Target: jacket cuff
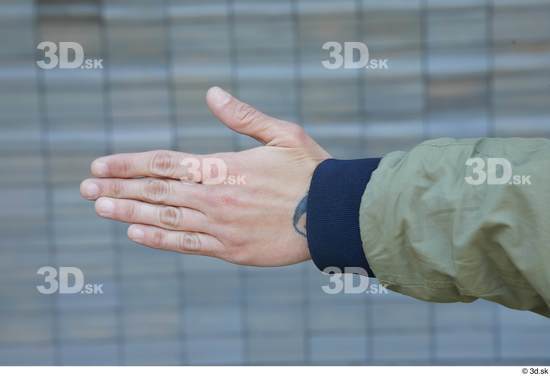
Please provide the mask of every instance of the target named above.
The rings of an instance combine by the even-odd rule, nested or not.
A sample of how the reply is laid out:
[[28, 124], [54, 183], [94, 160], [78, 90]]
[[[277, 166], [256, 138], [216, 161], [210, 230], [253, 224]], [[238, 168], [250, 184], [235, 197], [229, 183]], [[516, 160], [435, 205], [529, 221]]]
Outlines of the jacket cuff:
[[319, 164], [313, 174], [308, 195], [306, 225], [308, 245], [313, 262], [322, 272], [328, 267], [336, 267], [342, 270], [347, 267], [363, 268], [367, 272], [369, 277], [374, 277], [363, 250], [360, 232], [359, 219], [359, 210], [363, 194], [373, 171], [377, 168], [380, 161], [379, 157], [355, 160], [342, 160], [328, 159]]

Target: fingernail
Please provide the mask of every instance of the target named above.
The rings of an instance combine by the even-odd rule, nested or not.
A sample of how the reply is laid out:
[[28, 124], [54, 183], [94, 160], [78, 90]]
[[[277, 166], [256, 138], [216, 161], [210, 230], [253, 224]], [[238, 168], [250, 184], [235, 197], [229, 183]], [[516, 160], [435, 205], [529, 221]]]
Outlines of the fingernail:
[[209, 94], [211, 99], [216, 105], [220, 106], [224, 105], [229, 102], [230, 98], [231, 100], [231, 95], [225, 91], [218, 87], [214, 87], [210, 89]]
[[102, 198], [96, 202], [96, 206], [97, 210], [100, 215], [107, 216], [111, 215], [114, 211], [114, 204], [113, 200], [106, 198]]
[[92, 182], [87, 181], [83, 183], [82, 190], [83, 195], [87, 198], [92, 199], [98, 197], [100, 190], [98, 185]]
[[95, 175], [99, 176], [103, 176], [107, 175], [108, 171], [108, 167], [106, 163], [100, 160], [97, 160], [92, 163], [92, 173]]
[[130, 227], [128, 233], [129, 237], [134, 240], [139, 241], [143, 239], [145, 235], [144, 231], [139, 228], [135, 227]]

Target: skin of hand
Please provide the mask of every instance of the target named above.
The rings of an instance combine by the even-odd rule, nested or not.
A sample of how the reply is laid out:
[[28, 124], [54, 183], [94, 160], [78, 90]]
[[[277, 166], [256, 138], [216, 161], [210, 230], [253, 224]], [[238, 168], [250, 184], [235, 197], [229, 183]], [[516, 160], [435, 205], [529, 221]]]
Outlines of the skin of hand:
[[238, 152], [219, 153], [208, 155], [196, 155], [166, 150], [110, 155], [95, 160], [90, 167], [94, 178], [84, 180], [80, 188], [82, 197], [94, 201], [98, 216], [132, 224], [128, 227], [128, 237], [135, 242], [149, 247], [183, 253], [216, 257], [236, 264], [259, 266], [278, 266], [294, 264], [310, 259], [305, 232], [307, 193], [314, 169], [322, 161], [331, 157], [300, 126], [270, 117], [233, 97], [222, 89], [215, 87], [207, 91], [206, 100], [211, 112], [232, 130], [252, 137], [261, 142], [262, 146]]

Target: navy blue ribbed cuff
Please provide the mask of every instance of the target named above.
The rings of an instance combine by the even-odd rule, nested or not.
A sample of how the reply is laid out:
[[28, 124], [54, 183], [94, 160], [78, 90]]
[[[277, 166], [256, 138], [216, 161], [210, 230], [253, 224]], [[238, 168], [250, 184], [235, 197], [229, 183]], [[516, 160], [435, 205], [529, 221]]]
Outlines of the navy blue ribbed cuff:
[[308, 195], [306, 224], [308, 245], [312, 259], [318, 268], [322, 271], [328, 267], [336, 267], [342, 269], [349, 267], [360, 267], [367, 271], [369, 277], [375, 277], [363, 252], [359, 223], [359, 210], [362, 196], [373, 171], [377, 168], [380, 161], [379, 157], [355, 160], [342, 160], [328, 159], [319, 164], [313, 174]]

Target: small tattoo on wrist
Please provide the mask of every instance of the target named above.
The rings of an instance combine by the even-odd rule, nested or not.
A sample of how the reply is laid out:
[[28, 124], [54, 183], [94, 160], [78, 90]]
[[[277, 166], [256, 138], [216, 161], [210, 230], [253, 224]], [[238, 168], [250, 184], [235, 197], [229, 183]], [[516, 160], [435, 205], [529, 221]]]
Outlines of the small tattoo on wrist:
[[[301, 235], [307, 238], [305, 222], [305, 219], [307, 211], [307, 205], [308, 193], [298, 203], [294, 212], [293, 219], [293, 226], [296, 232]], [[302, 217], [304, 219], [302, 222]]]

